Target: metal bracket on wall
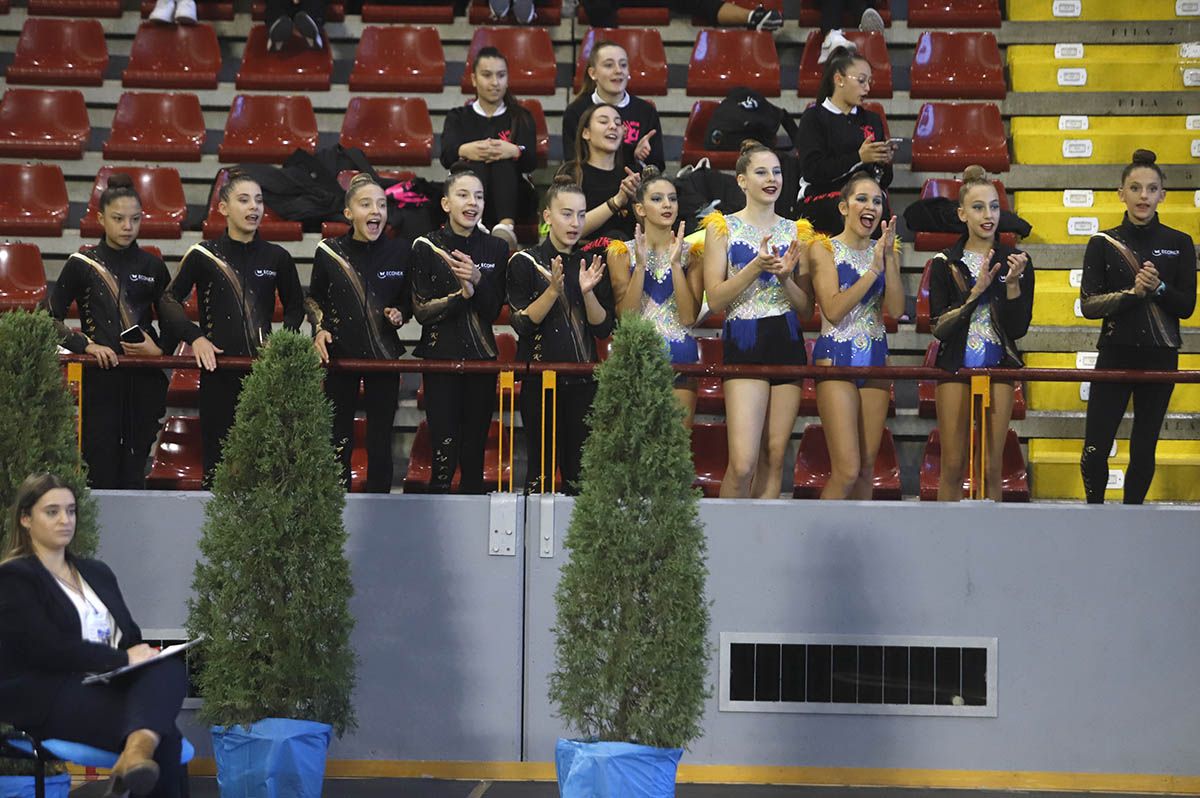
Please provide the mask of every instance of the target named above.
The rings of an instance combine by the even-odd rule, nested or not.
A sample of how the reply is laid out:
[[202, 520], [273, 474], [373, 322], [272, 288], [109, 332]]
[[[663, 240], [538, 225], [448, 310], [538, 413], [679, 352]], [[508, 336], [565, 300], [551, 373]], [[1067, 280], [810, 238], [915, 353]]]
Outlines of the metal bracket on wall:
[[553, 558], [555, 554], [554, 527], [554, 514], [555, 498], [554, 494], [544, 495], [539, 496], [539, 529], [538, 533], [539, 547], [539, 557], [544, 558]]
[[489, 556], [515, 557], [517, 536], [516, 532], [517, 516], [517, 502], [521, 497], [513, 493], [490, 493], [488, 551]]

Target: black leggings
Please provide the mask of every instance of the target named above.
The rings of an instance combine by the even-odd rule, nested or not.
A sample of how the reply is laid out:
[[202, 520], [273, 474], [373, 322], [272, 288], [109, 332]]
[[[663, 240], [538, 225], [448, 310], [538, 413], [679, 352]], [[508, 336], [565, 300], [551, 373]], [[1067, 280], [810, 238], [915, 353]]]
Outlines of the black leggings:
[[510, 159], [489, 163], [468, 161], [471, 169], [480, 179], [484, 186], [485, 193], [484, 224], [491, 229], [501, 218], [517, 218], [520, 198], [520, 185], [522, 177], [516, 161]]
[[485, 492], [483, 477], [485, 448], [493, 411], [496, 403], [496, 374], [424, 374], [424, 399], [432, 446], [432, 473], [429, 488], [430, 493], [449, 493], [456, 468], [461, 471], [459, 494], [481, 494]]
[[674, 0], [654, 2], [647, 0], [641, 2], [624, 0], [580, 0], [587, 13], [590, 25], [594, 27], [617, 27], [617, 9], [621, 7], [637, 7], [669, 5], [672, 9], [680, 13], [691, 14], [704, 20], [707, 24], [716, 25], [718, 13], [726, 0]]
[[265, 0], [265, 22], [268, 30], [277, 19], [285, 16], [291, 18], [301, 11], [307, 12], [319, 28], [323, 28], [324, 22], [324, 12], [325, 4], [324, 0], [299, 0], [295, 2], [291, 0]]
[[159, 421], [164, 413], [167, 381], [162, 371], [155, 369], [120, 369], [104, 370], [92, 368], [86, 372], [82, 395], [82, 455], [88, 466], [88, 483], [94, 489], [141, 489], [145, 487], [145, 468], [150, 449], [156, 437]]
[[[574, 495], [578, 492], [581, 467], [582, 448], [589, 431], [585, 418], [591, 407], [596, 391], [596, 383], [592, 380], [565, 384], [560, 380], [557, 387], [557, 466], [563, 478], [557, 489], [568, 495]], [[551, 441], [542, 437], [541, 388], [541, 375], [525, 377], [521, 385], [520, 409], [527, 442], [527, 487], [530, 492], [540, 492], [541, 453], [545, 453], [546, 489], [550, 487], [553, 449]]]
[[[1142, 504], [1154, 476], [1156, 448], [1160, 432], [1174, 387], [1174, 383], [1109, 383], [1093, 382], [1090, 388], [1086, 420], [1085, 437], [1080, 466], [1088, 503], [1103, 504], [1108, 478], [1108, 456], [1120, 423], [1132, 395], [1134, 416], [1130, 442], [1130, 452], [1124, 487], [1124, 504]], [[1129, 369], [1174, 371], [1178, 365], [1178, 352], [1173, 349], [1130, 347], [1110, 347], [1100, 350], [1096, 365], [1096, 369]]]
[[176, 719], [186, 693], [187, 679], [183, 657], [173, 656], [116, 678], [108, 685], [81, 685], [79, 676], [68, 677], [49, 709], [45, 722], [32, 731], [44, 739], [65, 739], [118, 753], [123, 749], [126, 737], [135, 730], [150, 729], [161, 738], [154, 757], [160, 768], [159, 782], [149, 795], [158, 798], [177, 798], [185, 772], [180, 763], [181, 735], [176, 726]]
[[363, 385], [362, 407], [366, 416], [367, 428], [366, 438], [367, 468], [366, 493], [390, 493], [393, 479], [392, 435], [401, 379], [398, 373], [362, 373], [330, 372], [325, 376], [324, 389], [333, 407], [333, 442], [343, 467], [343, 482], [349, 491], [351, 472], [351, 461], [354, 445], [354, 422], [357, 405], [360, 379]]
[[198, 396], [198, 406], [201, 429], [205, 488], [209, 487], [216, 467], [222, 457], [224, 440], [233, 424], [242, 385], [246, 372], [237, 370], [221, 369], [212, 372], [201, 369]]

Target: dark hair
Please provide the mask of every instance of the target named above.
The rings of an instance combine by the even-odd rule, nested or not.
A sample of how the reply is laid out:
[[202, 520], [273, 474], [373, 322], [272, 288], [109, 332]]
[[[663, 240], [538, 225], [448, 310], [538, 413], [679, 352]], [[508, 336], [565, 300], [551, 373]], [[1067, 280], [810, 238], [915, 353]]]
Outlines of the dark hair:
[[873, 174], [860, 170], [853, 173], [841, 189], [840, 194], [841, 200], [847, 202], [857, 184], [864, 181], [869, 181], [879, 186], [877, 178]]
[[10, 531], [3, 550], [2, 562], [35, 554], [30, 534], [21, 524], [21, 518], [32, 513], [33, 508], [44, 495], [52, 490], [62, 488], [70, 490], [74, 496], [74, 489], [59, 476], [46, 472], [29, 475], [17, 488], [15, 499], [10, 509]]
[[106, 187], [99, 196], [99, 209], [102, 214], [112, 202], [122, 198], [132, 198], [140, 204], [140, 198], [134, 188], [133, 179], [128, 173], [116, 172], [109, 175]]
[[644, 202], [649, 185], [655, 182], [664, 181], [669, 183], [676, 191], [678, 188], [674, 180], [656, 167], [652, 165], [644, 168], [641, 173], [641, 181], [635, 193], [635, 200], [638, 204]]
[[345, 195], [345, 207], [349, 208], [354, 196], [358, 191], [366, 186], [371, 185], [381, 188], [377, 180], [369, 172], [358, 172], [349, 182]]
[[584, 72], [580, 91], [576, 94], [575, 99], [592, 94], [596, 89], [596, 82], [590, 75], [588, 70], [596, 67], [599, 60], [599, 54], [604, 48], [613, 47], [626, 51], [622, 44], [606, 39], [595, 43], [589, 54]]
[[449, 171], [449, 175], [444, 184], [444, 196], [449, 197], [455, 184], [465, 178], [474, 178], [482, 184], [482, 178], [475, 172], [471, 163], [464, 160], [460, 160], [452, 164]]
[[735, 166], [735, 174], [745, 174], [754, 155], [761, 153], [770, 153], [778, 158], [778, 154], [771, 148], [755, 140], [749, 139], [743, 141]]
[[[519, 132], [523, 132], [525, 124], [532, 128], [534, 123], [530, 112], [523, 107], [507, 85], [502, 101], [511, 115], [513, 139], [517, 138]], [[508, 59], [499, 49], [493, 46], [485, 46], [478, 51], [471, 66], [472, 75], [477, 71], [480, 61], [485, 58], [493, 58], [501, 60], [508, 69]]]
[[[597, 111], [603, 108], [611, 108], [620, 119], [620, 111], [616, 107], [606, 103], [590, 106], [583, 113], [575, 133], [574, 160], [564, 164], [560, 172], [570, 166], [570, 174], [574, 182], [582, 184], [583, 174], [583, 165], [587, 163], [590, 157], [590, 146], [584, 138], [584, 132], [589, 129], [591, 120]], [[615, 156], [614, 168], [620, 173], [625, 165], [624, 158], [624, 148], [623, 143], [618, 146]]]
[[545, 196], [547, 209], [553, 200], [562, 194], [574, 193], [582, 196], [586, 196], [582, 188], [576, 180], [574, 180], [570, 174], [565, 173], [561, 168], [558, 173], [554, 176], [552, 183]]
[[1164, 186], [1166, 181], [1165, 174], [1161, 168], [1156, 162], [1157, 158], [1156, 154], [1152, 151], [1144, 149], [1138, 149], [1133, 152], [1130, 163], [1123, 170], [1121, 176], [1122, 186], [1134, 169], [1147, 168], [1154, 170], [1158, 175]]
[[839, 46], [833, 50], [825, 65], [824, 72], [819, 87], [816, 100], [818, 104], [831, 97], [834, 91], [834, 77], [838, 74], [845, 75], [848, 67], [858, 61], [869, 63], [866, 58], [858, 53], [856, 49]]
[[252, 182], [257, 184], [257, 180], [243, 169], [235, 167], [227, 170], [227, 180], [225, 184], [221, 186], [218, 197], [221, 202], [227, 202], [237, 184], [244, 182]]
[[970, 190], [979, 187], [988, 187], [995, 188], [986, 171], [981, 165], [970, 165], [963, 170], [962, 180], [959, 195], [959, 206], [963, 205], [966, 197]]

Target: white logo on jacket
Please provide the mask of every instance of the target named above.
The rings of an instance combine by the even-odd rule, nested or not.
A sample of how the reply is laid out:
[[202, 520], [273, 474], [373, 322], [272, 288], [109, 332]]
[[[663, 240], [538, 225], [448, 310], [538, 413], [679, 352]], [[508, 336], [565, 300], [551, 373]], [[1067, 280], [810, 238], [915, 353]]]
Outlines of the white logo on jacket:
[[256, 277], [263, 278], [273, 278], [277, 276], [277, 272], [275, 270], [263, 269], [256, 269], [254, 273]]

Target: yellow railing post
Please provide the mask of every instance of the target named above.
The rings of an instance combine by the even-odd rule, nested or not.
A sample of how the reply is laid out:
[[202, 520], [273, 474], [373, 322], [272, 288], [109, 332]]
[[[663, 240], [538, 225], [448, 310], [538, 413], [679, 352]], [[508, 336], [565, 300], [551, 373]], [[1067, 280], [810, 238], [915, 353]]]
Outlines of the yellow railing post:
[[509, 470], [509, 483], [508, 492], [513, 492], [513, 465], [515, 406], [515, 373], [512, 369], [499, 372], [499, 438], [497, 492], [503, 492], [505, 453], [505, 397], [508, 397], [508, 418], [507, 459]]
[[970, 415], [969, 419], [970, 441], [969, 469], [970, 480], [969, 499], [983, 499], [987, 497], [986, 484], [986, 476], [988, 449], [988, 424], [990, 404], [990, 376], [971, 376]]
[[[548, 370], [542, 373], [541, 388], [541, 439], [539, 487], [541, 492], [545, 493], [546, 478], [545, 445], [548, 436], [551, 443], [550, 486], [550, 492], [554, 493], [556, 489], [555, 478], [557, 467], [556, 459], [557, 449], [557, 442], [556, 438], [557, 428], [556, 375], [555, 370]], [[550, 396], [550, 428], [547, 432], [547, 392]]]
[[76, 419], [76, 426], [77, 448], [81, 450], [82, 443], [81, 430], [83, 379], [83, 367], [81, 363], [73, 362], [67, 364], [67, 386], [75, 400], [77, 412]]

